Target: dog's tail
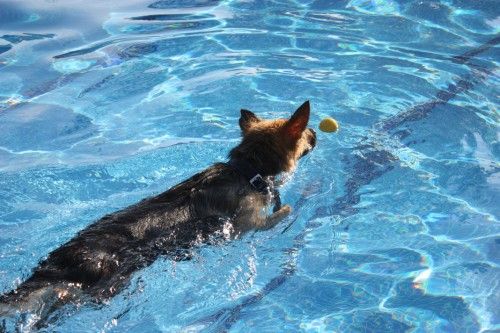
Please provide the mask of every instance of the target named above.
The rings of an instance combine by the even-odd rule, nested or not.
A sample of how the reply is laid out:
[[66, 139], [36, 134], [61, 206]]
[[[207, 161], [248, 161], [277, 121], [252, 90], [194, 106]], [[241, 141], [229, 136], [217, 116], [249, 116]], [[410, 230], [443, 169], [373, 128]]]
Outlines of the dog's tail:
[[15, 331], [29, 331], [33, 329], [40, 328], [43, 324], [53, 312], [76, 297], [80, 293], [80, 289], [76, 286], [67, 283], [51, 282], [35, 279], [29, 279], [20, 285], [14, 290], [0, 296], [0, 333]]

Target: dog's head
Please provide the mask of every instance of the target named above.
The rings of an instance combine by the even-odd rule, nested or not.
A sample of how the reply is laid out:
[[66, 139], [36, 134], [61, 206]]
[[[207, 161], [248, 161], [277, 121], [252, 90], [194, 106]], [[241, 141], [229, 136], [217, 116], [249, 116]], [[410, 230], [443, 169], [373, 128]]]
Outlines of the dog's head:
[[230, 154], [231, 158], [243, 158], [249, 160], [262, 170], [265, 175], [273, 175], [283, 172], [292, 171], [295, 167], [297, 161], [311, 151], [316, 146], [316, 134], [313, 129], [307, 128], [310, 112], [310, 106], [309, 101], [305, 101], [295, 112], [290, 119], [282, 119], [266, 120], [258, 118], [253, 112], [246, 110], [241, 110], [241, 116], [239, 120], [239, 124], [243, 135], [243, 139], [241, 144], [233, 149]]

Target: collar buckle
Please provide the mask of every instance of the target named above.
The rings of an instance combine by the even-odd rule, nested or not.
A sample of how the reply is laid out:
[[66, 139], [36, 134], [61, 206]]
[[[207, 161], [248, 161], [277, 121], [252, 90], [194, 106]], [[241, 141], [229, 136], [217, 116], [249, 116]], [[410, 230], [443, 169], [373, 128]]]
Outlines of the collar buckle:
[[260, 192], [267, 192], [269, 191], [268, 186], [268, 184], [263, 178], [260, 174], [257, 174], [249, 180], [249, 182], [254, 188]]

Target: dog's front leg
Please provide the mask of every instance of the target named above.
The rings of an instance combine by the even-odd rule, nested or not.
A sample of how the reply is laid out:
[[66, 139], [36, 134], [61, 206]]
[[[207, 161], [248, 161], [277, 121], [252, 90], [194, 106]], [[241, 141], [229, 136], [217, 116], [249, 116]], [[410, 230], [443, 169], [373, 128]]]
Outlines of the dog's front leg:
[[270, 215], [266, 217], [265, 222], [259, 229], [260, 230], [267, 230], [271, 228], [272, 228], [289, 215], [291, 211], [291, 207], [288, 205], [284, 205], [277, 211]]

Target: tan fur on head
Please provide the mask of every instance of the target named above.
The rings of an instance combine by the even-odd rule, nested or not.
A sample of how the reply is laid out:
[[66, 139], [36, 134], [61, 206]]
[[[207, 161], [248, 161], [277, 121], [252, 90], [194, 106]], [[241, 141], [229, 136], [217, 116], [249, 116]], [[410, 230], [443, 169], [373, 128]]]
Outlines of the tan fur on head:
[[307, 128], [310, 112], [310, 106], [309, 101], [305, 101], [295, 112], [290, 119], [263, 120], [257, 117], [253, 112], [246, 110], [241, 110], [241, 116], [239, 122], [243, 137], [242, 143], [232, 150], [230, 154], [231, 158], [246, 158], [264, 173], [263, 176], [271, 175], [275, 175], [282, 172], [292, 171], [295, 167], [297, 160], [313, 148], [316, 142], [316, 137], [313, 130]]

